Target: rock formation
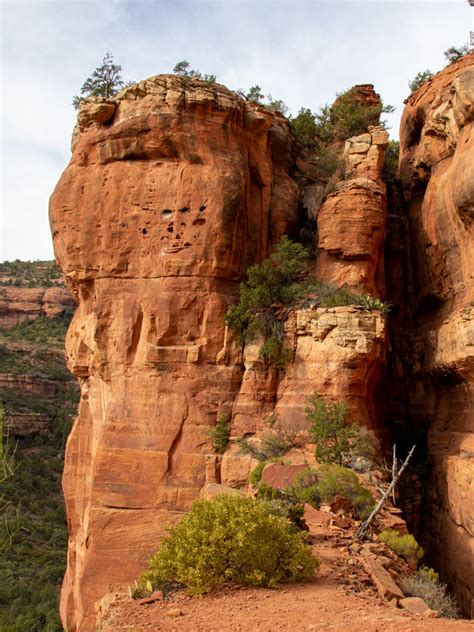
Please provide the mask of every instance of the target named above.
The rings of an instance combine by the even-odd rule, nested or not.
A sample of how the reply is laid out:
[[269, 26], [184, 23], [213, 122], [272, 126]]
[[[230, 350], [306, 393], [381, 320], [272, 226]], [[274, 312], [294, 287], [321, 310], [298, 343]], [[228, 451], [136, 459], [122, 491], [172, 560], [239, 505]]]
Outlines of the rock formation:
[[0, 288], [0, 328], [10, 328], [26, 320], [31, 320], [40, 316], [53, 317], [61, 314], [68, 310], [72, 311], [75, 307], [75, 303], [67, 290], [63, 287], [37, 288], [4, 286]]
[[[130, 585], [157, 544], [164, 528], [188, 508], [206, 483], [235, 483], [249, 475], [250, 459], [225, 455], [217, 479], [210, 453], [209, 431], [221, 414], [231, 414], [233, 437], [256, 432], [273, 412], [289, 424], [296, 412], [301, 416], [305, 398], [316, 387], [327, 387], [335, 397], [346, 396], [363, 421], [374, 425], [371, 391], [385, 352], [383, 320], [378, 316], [352, 308], [301, 310], [289, 321], [286, 334], [296, 358], [283, 379], [274, 369], [263, 366], [250, 345], [243, 354], [223, 322], [225, 312], [238, 294], [238, 284], [249, 265], [263, 259], [280, 236], [297, 228], [299, 190], [291, 175], [294, 163], [294, 144], [286, 119], [255, 104], [245, 102], [225, 88], [162, 75], [125, 89], [114, 102], [86, 102], [81, 109], [73, 139], [73, 156], [51, 199], [51, 220], [56, 254], [67, 284], [79, 303], [66, 343], [69, 366], [80, 382], [82, 394], [78, 417], [67, 446], [64, 486], [70, 533], [68, 564], [61, 602], [62, 620], [71, 629], [92, 630], [95, 604], [109, 589]], [[369, 135], [364, 154], [379, 142]], [[382, 188], [375, 173], [373, 188]], [[377, 220], [382, 237], [383, 220]]]
[[[470, 54], [445, 69], [409, 97], [401, 123], [400, 174], [403, 190], [402, 209], [393, 209], [393, 223], [387, 249], [389, 295], [396, 305], [390, 327], [394, 351], [391, 365], [393, 387], [398, 390], [392, 412], [401, 434], [418, 443], [421, 455], [426, 450], [431, 467], [431, 505], [424, 508], [425, 535], [431, 557], [439, 567], [443, 578], [455, 589], [467, 614], [474, 614], [474, 412], [473, 399], [474, 369], [474, 242], [473, 238], [474, 204], [474, 55]], [[421, 438], [427, 430], [427, 447]]]
[[[113, 100], [84, 101], [73, 136], [73, 157], [51, 197], [50, 216], [57, 259], [78, 305], [66, 342], [68, 364], [82, 386], [79, 414], [68, 441], [63, 482], [69, 525], [68, 566], [61, 599], [61, 618], [69, 630], [93, 630], [96, 604], [107, 592], [131, 585], [167, 527], [211, 484], [244, 488], [253, 460], [238, 453], [235, 439], [263, 432], [272, 418], [288, 429], [305, 430], [304, 408], [306, 397], [316, 389], [332, 399], [346, 398], [352, 417], [382, 434], [388, 401], [383, 389], [387, 351], [385, 322], [380, 313], [352, 306], [323, 308], [309, 302], [290, 312], [285, 325], [285, 346], [293, 356], [283, 371], [263, 364], [257, 343], [241, 348], [223, 320], [248, 266], [265, 258], [283, 234], [298, 234], [303, 206], [311, 211], [320, 240], [315, 269], [321, 278], [374, 297], [385, 297], [384, 245], [387, 219], [385, 186], [380, 176], [388, 134], [378, 127], [347, 141], [344, 149], [345, 175], [328, 194], [327, 184], [307, 177], [301, 191], [298, 186], [296, 146], [285, 118], [246, 101], [222, 86], [171, 76], [158, 76], [126, 88]], [[396, 302], [391, 332], [394, 354], [389, 365], [393, 396], [389, 414], [430, 423], [429, 444], [434, 461], [435, 507], [432, 523], [439, 545], [446, 546], [455, 563], [444, 561], [444, 571], [467, 603], [470, 598], [468, 556], [472, 541], [472, 511], [467, 502], [473, 457], [468, 412], [472, 379], [472, 253], [472, 161], [468, 159], [472, 111], [472, 59], [466, 58], [441, 73], [410, 98], [402, 123], [401, 175], [410, 227], [402, 208], [390, 210], [387, 298]], [[222, 458], [211, 455], [209, 431], [223, 413], [230, 416], [232, 445]], [[371, 85], [363, 92], [377, 103]]]

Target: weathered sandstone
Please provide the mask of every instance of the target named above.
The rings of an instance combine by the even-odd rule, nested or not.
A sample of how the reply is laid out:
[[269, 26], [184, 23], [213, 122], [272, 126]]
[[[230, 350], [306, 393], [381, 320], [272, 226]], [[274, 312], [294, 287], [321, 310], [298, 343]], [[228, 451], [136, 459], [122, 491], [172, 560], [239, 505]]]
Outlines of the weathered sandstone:
[[[406, 215], [410, 227], [405, 245], [402, 238], [391, 252], [388, 266], [394, 301], [399, 309], [394, 315], [393, 325], [394, 355], [392, 366], [394, 382], [402, 382], [405, 400], [397, 415], [410, 419], [412, 426], [428, 429], [428, 449], [431, 466], [432, 505], [425, 511], [425, 533], [431, 554], [438, 564], [443, 578], [456, 590], [466, 614], [474, 614], [474, 415], [473, 396], [474, 374], [474, 247], [473, 230], [474, 208], [474, 55], [470, 54], [447, 68], [409, 97], [401, 122], [400, 174], [402, 182]], [[400, 215], [400, 228], [406, 220]]]
[[[62, 590], [61, 617], [70, 630], [93, 630], [95, 603], [111, 590], [120, 590], [132, 583], [167, 527], [206, 489], [219, 485], [243, 488], [256, 461], [239, 454], [235, 439], [267, 429], [272, 414], [284, 427], [304, 426], [304, 402], [316, 387], [335, 398], [345, 397], [355, 417], [373, 428], [376, 422], [373, 398], [384, 365], [385, 331], [381, 315], [353, 308], [299, 309], [286, 323], [285, 343], [294, 355], [285, 373], [261, 364], [256, 343], [240, 350], [233, 333], [225, 328], [223, 316], [238, 294], [238, 284], [248, 266], [266, 257], [280, 236], [297, 228], [299, 191], [291, 175], [294, 166], [293, 141], [285, 118], [243, 100], [225, 88], [163, 75], [127, 88], [113, 102], [84, 102], [73, 137], [73, 156], [52, 197], [50, 214], [56, 254], [67, 284], [79, 304], [67, 337], [66, 350], [70, 369], [79, 378], [82, 393], [79, 414], [68, 441], [63, 482], [69, 525], [68, 568]], [[222, 458], [211, 456], [209, 430], [223, 413], [231, 416], [232, 445]], [[372, 249], [365, 255], [374, 270]]]
[[24, 288], [8, 286], [4, 286], [0, 288], [0, 327], [6, 328], [10, 328], [26, 320], [31, 320], [41, 316], [53, 317], [59, 315], [68, 309], [74, 309], [75, 303], [66, 289], [61, 287], [41, 288]]

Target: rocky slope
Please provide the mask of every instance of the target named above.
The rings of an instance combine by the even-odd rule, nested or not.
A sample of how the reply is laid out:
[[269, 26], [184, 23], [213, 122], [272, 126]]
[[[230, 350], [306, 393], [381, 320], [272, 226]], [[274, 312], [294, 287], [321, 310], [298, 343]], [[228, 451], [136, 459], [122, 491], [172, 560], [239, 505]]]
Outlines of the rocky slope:
[[[256, 344], [242, 348], [223, 320], [248, 266], [265, 258], [283, 234], [297, 235], [305, 212], [316, 222], [319, 248], [314, 266], [319, 277], [365, 294], [386, 297], [384, 245], [387, 228], [386, 191], [381, 176], [387, 134], [377, 126], [345, 143], [343, 168], [331, 183], [311, 176], [311, 160], [299, 158], [287, 121], [281, 115], [244, 101], [224, 87], [170, 76], [155, 77], [125, 89], [114, 101], [87, 101], [81, 108], [73, 138], [73, 157], [51, 197], [50, 215], [57, 259], [79, 305], [66, 340], [68, 364], [82, 386], [79, 416], [68, 441], [63, 483], [70, 531], [67, 569], [60, 606], [63, 623], [71, 630], [93, 630], [96, 603], [107, 593], [131, 584], [158, 543], [164, 528], [181, 515], [209, 482], [245, 487], [252, 461], [238, 452], [236, 439], [261, 433], [275, 418], [286, 431], [305, 430], [305, 397], [316, 389], [332, 399], [346, 398], [353, 417], [383, 436], [388, 413], [396, 410], [404, 422], [430, 411], [430, 449], [442, 452], [436, 463], [439, 535], [461, 553], [469, 546], [469, 510], [443, 488], [465, 493], [470, 457], [465, 458], [468, 426], [457, 419], [448, 433], [444, 430], [452, 401], [460, 411], [467, 410], [469, 361], [456, 328], [461, 322], [468, 341], [468, 238], [472, 197], [468, 179], [469, 81], [455, 78], [472, 63], [467, 59], [438, 75], [431, 84], [412, 97], [402, 124], [416, 133], [403, 136], [401, 171], [411, 224], [405, 223], [404, 207], [390, 211], [391, 223], [408, 231], [398, 236], [392, 225], [388, 243], [388, 298], [397, 303], [392, 333], [396, 359], [406, 341], [408, 358], [390, 362], [393, 397], [389, 411], [386, 376], [387, 332], [381, 313], [353, 306], [321, 307], [310, 300], [289, 314], [285, 327], [285, 344], [293, 356], [283, 371], [263, 364]], [[209, 431], [223, 414], [230, 416], [232, 445], [220, 460], [211, 455]], [[465, 559], [445, 569], [466, 599], [470, 588]], [[423, 353], [419, 381], [411, 381], [406, 368], [417, 349]], [[434, 131], [445, 118], [450, 122], [439, 140]], [[360, 90], [375, 102], [378, 98], [369, 85]], [[441, 379], [446, 396], [432, 395]], [[430, 115], [444, 105], [454, 114]], [[401, 276], [401, 269], [416, 270], [417, 276]], [[454, 179], [466, 183], [452, 194]]]
[[470, 54], [440, 73], [408, 98], [401, 124], [400, 137], [400, 175], [402, 190], [402, 207], [393, 206], [393, 225], [387, 246], [388, 279], [391, 297], [398, 309], [391, 320], [393, 351], [391, 366], [391, 383], [396, 392], [392, 414], [406, 441], [417, 442], [426, 455], [431, 471], [429, 481], [431, 503], [423, 508], [424, 535], [433, 559], [461, 598], [465, 613], [474, 614], [474, 412], [473, 403], [474, 363], [474, 242], [473, 238], [474, 202], [474, 55]]
[[[0, 263], [0, 295], [2, 299], [0, 322], [0, 402], [4, 410], [11, 446], [16, 445], [14, 475], [2, 481], [0, 492], [1, 519], [0, 524], [0, 629], [12, 632], [52, 630], [61, 630], [57, 611], [60, 584], [65, 568], [65, 553], [67, 530], [61, 491], [64, 445], [78, 401], [77, 384], [65, 366], [64, 338], [71, 316], [71, 298], [54, 269], [54, 262], [17, 262]], [[46, 311], [43, 298], [54, 297]]]

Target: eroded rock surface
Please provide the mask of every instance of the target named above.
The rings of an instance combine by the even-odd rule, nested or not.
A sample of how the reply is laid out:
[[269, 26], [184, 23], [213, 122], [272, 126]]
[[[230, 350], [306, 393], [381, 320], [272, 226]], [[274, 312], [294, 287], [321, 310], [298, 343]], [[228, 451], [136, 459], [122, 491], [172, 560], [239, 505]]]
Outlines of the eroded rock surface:
[[[389, 254], [389, 267], [393, 297], [400, 311], [393, 314], [394, 344], [393, 380], [402, 382], [406, 400], [399, 403], [399, 415], [418, 427], [428, 429], [428, 452], [432, 467], [432, 504], [424, 518], [428, 520], [425, 530], [433, 557], [439, 565], [443, 578], [456, 590], [466, 614], [474, 614], [474, 414], [473, 397], [474, 375], [474, 238], [473, 230], [474, 208], [474, 55], [470, 54], [444, 70], [409, 97], [402, 119], [400, 167], [408, 232], [400, 231], [398, 244]], [[398, 256], [403, 250], [406, 258]], [[403, 246], [403, 235], [408, 238]]]
[[[161, 75], [125, 89], [114, 102], [84, 102], [73, 137], [73, 156], [51, 199], [51, 221], [57, 258], [70, 289], [80, 303], [66, 339], [69, 366], [80, 381], [82, 394], [78, 418], [69, 437], [63, 483], [70, 531], [67, 572], [63, 586], [60, 615], [70, 630], [93, 630], [95, 603], [111, 590], [125, 589], [145, 566], [148, 555], [156, 548], [165, 527], [177, 519], [206, 488], [223, 484], [243, 488], [256, 461], [239, 453], [235, 443], [222, 458], [210, 455], [209, 431], [223, 413], [231, 416], [232, 439], [260, 431], [272, 414], [290, 427], [302, 417], [305, 398], [318, 386], [336, 397], [346, 397], [359, 420], [373, 427], [375, 419], [371, 398], [384, 362], [385, 332], [381, 315], [351, 308], [298, 310], [287, 322], [285, 337], [292, 358], [285, 374], [263, 365], [253, 344], [242, 350], [224, 324], [224, 313], [238, 295], [238, 285], [248, 266], [266, 257], [279, 237], [297, 227], [299, 192], [293, 177], [294, 143], [285, 118], [245, 101], [223, 87]], [[362, 156], [364, 178], [378, 154], [375, 129], [370, 135], [371, 159]], [[376, 178], [369, 187], [381, 187]]]
[[75, 308], [75, 303], [67, 289], [63, 287], [39, 288], [28, 288], [20, 287], [4, 286], [0, 288], [0, 328], [10, 328], [26, 320], [34, 320], [40, 316], [55, 317], [65, 312], [66, 310], [71, 311]]

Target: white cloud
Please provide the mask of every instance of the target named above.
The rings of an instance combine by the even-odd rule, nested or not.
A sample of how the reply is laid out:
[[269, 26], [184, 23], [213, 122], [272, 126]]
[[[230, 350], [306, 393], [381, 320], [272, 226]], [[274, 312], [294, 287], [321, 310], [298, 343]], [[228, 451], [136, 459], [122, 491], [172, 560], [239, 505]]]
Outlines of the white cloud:
[[396, 134], [409, 79], [426, 68], [436, 71], [443, 66], [443, 49], [468, 40], [472, 12], [466, 0], [411, 2], [375, 0], [340, 2], [281, 0], [174, 1], [85, 1], [31, 2], [3, 0], [0, 4], [2, 27], [2, 151], [1, 155], [2, 189], [2, 233], [0, 243], [0, 260], [13, 258], [32, 259], [53, 257], [47, 215], [48, 199], [61, 172], [69, 160], [69, 143], [75, 115], [69, 102], [108, 49], [124, 68], [124, 77], [136, 80], [162, 72], [170, 72], [176, 62], [185, 59], [204, 72], [217, 74], [218, 80], [232, 88], [246, 88], [258, 83], [264, 91], [287, 102], [294, 114], [302, 106], [315, 108], [334, 99], [335, 93], [358, 83], [372, 82], [385, 100], [398, 108], [390, 118], [392, 132]]

